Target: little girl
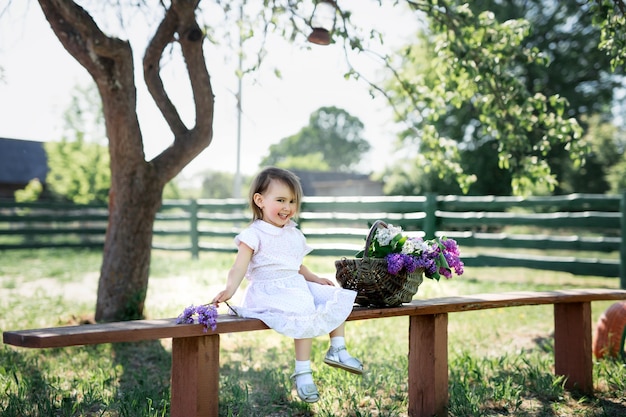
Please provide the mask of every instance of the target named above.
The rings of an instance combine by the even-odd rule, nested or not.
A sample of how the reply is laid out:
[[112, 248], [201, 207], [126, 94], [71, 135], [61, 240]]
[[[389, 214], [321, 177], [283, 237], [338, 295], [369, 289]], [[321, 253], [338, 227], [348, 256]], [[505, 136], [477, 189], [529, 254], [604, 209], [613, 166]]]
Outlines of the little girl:
[[302, 198], [302, 189], [298, 178], [290, 171], [271, 167], [260, 172], [253, 182], [249, 195], [253, 218], [251, 225], [242, 231], [235, 239], [238, 250], [234, 263], [229, 272], [225, 289], [218, 293], [212, 302], [217, 305], [231, 299], [246, 275], [250, 281], [241, 306], [236, 308], [237, 314], [243, 317], [257, 318], [280, 333], [295, 339], [295, 372], [290, 376], [296, 385], [297, 394], [303, 401], [311, 403], [319, 401], [319, 393], [313, 381], [310, 360], [313, 337], [329, 333], [331, 345], [324, 359], [326, 364], [357, 374], [362, 374], [364, 366], [347, 352], [344, 339], [345, 320], [351, 313], [357, 292], [336, 287], [329, 279], [319, 277], [302, 264], [304, 256], [312, 250], [307, 244], [304, 236], [292, 219], [299, 211]]

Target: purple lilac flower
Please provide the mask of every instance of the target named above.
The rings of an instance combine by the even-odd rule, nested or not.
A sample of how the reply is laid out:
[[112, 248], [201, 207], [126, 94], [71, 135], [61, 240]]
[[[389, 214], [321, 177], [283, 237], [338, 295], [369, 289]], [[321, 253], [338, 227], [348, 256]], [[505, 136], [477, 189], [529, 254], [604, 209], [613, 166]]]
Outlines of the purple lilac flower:
[[454, 269], [455, 273], [458, 275], [462, 275], [464, 272], [464, 264], [459, 258], [455, 258], [450, 262], [449, 263], [450, 267]]
[[388, 255], [385, 258], [387, 262], [387, 269], [390, 274], [396, 275], [401, 272], [404, 267], [404, 258], [403, 254], [396, 253], [392, 253]]
[[217, 312], [214, 306], [208, 305], [201, 305], [196, 308], [196, 313], [198, 316], [198, 323], [203, 324], [204, 328], [203, 331], [207, 332], [210, 326], [212, 331], [216, 329], [216, 320]]
[[177, 317], [176, 322], [178, 324], [193, 324], [194, 322], [193, 316], [195, 312], [195, 306], [191, 305], [191, 306], [186, 307], [183, 312]]
[[429, 261], [426, 266], [425, 271], [426, 276], [429, 277], [433, 277], [437, 272], [437, 266], [434, 260], [429, 260]]
[[460, 253], [457, 243], [454, 239], [447, 239], [447, 238], [441, 241], [444, 246], [446, 252], [450, 254], [459, 257]]
[[[455, 255], [447, 252], [444, 252], [444, 256], [450, 268], [451, 269], [455, 269], [455, 273], [457, 271], [459, 267], [462, 269], [463, 265], [459, 258]], [[462, 275], [460, 274], [457, 272], [458, 275]]]
[[194, 315], [197, 315], [198, 319], [198, 323], [204, 326], [203, 332], [207, 332], [209, 327], [213, 330], [215, 330], [217, 326], [217, 309], [212, 305], [208, 305], [194, 306], [192, 305], [185, 308], [183, 312], [176, 320], [177, 324], [194, 324]]
[[[445, 248], [444, 255], [448, 264], [450, 268], [454, 270], [457, 275], [462, 275], [464, 271], [464, 265], [460, 258], [460, 252], [457, 244], [455, 240], [451, 239], [447, 239], [442, 241]], [[450, 276], [445, 276], [451, 279], [451, 274]]]
[[405, 262], [404, 262], [407, 273], [413, 273], [418, 267], [418, 263], [417, 259], [413, 256], [409, 255], [403, 255], [405, 258]]
[[427, 277], [432, 278], [437, 271], [437, 266], [435, 260], [426, 254], [424, 252], [416, 261], [417, 267], [424, 268], [425, 274]]
[[440, 275], [442, 275], [449, 279], [452, 278], [451, 270], [448, 268], [441, 266], [440, 266], [438, 271]]
[[411, 255], [400, 253], [393, 253], [386, 256], [385, 258], [387, 262], [387, 271], [393, 275], [397, 275], [404, 270], [408, 273], [413, 273], [419, 266], [418, 261], [416, 257]]

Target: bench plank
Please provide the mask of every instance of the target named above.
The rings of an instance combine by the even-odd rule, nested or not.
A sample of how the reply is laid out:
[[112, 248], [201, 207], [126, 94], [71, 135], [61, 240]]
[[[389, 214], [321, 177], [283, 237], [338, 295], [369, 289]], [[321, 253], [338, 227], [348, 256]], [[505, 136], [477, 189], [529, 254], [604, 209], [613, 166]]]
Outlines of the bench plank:
[[3, 338], [4, 344], [30, 348], [48, 348], [95, 344], [126, 342], [174, 338], [200, 337], [211, 334], [242, 332], [269, 329], [264, 323], [257, 319], [245, 319], [225, 314], [218, 317], [218, 329], [214, 332], [204, 332], [203, 326], [198, 324], [185, 325], [176, 323], [176, 318], [145, 320], [136, 320], [121, 322], [90, 324], [3, 332]]
[[[3, 333], [3, 343], [11, 345], [30, 348], [43, 348], [162, 339], [167, 338], [195, 337], [206, 336], [201, 325], [177, 325], [174, 318], [167, 319], [145, 320], [59, 327], [40, 329], [9, 331]], [[355, 307], [348, 321], [401, 316], [426, 315], [518, 306], [626, 299], [626, 291], [609, 289], [587, 289], [585, 290], [568, 290], [537, 292], [513, 292], [434, 298], [422, 300], [416, 300], [398, 307], [377, 308]], [[246, 319], [222, 313], [218, 318], [216, 330], [209, 334], [231, 333], [269, 329], [266, 325], [257, 319]]]

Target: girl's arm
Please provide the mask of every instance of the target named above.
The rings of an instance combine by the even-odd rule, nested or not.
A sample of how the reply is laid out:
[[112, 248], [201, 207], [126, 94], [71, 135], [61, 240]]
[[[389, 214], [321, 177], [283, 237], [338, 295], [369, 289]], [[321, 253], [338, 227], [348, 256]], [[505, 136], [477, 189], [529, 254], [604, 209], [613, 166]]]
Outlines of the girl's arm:
[[254, 251], [244, 243], [239, 243], [238, 250], [234, 263], [229, 272], [225, 289], [217, 294], [212, 301], [212, 304], [217, 304], [229, 300], [235, 293], [242, 281], [246, 273]]
[[312, 282], [324, 285], [329, 285], [334, 286], [334, 283], [330, 280], [326, 278], [322, 278], [318, 276], [309, 270], [306, 266], [302, 265], [301, 264], [299, 271], [300, 274], [304, 277], [306, 281]]

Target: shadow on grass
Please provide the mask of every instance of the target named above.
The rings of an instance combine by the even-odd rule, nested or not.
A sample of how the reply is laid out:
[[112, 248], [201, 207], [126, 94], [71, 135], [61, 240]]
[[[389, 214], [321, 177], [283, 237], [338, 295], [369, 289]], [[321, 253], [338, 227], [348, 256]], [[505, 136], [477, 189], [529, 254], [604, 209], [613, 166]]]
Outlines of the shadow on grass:
[[565, 378], [553, 374], [553, 343], [548, 339], [541, 338], [536, 340], [537, 346], [533, 349], [498, 357], [475, 358], [466, 353], [460, 355], [450, 365], [450, 416], [500, 416], [509, 415], [535, 417], [562, 415], [620, 417], [626, 415], [626, 406], [624, 402], [622, 390], [615, 390], [612, 394], [598, 388], [591, 397], [564, 389]]
[[46, 381], [40, 370], [36, 359], [31, 356], [23, 355], [3, 345], [0, 354], [0, 369], [2, 373], [2, 390], [6, 396], [0, 403], [0, 409], [2, 417], [12, 417], [36, 415], [54, 415], [58, 408], [51, 399], [57, 396], [52, 384]]
[[15, 349], [0, 344], [0, 400], [0, 417], [50, 416], [61, 417], [68, 416], [126, 416], [131, 417], [169, 415], [170, 396], [169, 391], [171, 356], [158, 341], [34, 350], [30, 349]]
[[[220, 369], [220, 394], [219, 415], [224, 416], [259, 417], [272, 416], [276, 417], [283, 416], [305, 417], [315, 415], [312, 411], [312, 406], [301, 401], [295, 396], [289, 376], [292, 371], [286, 364], [284, 347], [277, 347], [267, 348], [262, 351], [252, 352], [248, 348], [241, 349], [247, 352], [224, 352]], [[257, 361], [262, 354], [262, 362]]]
[[158, 340], [149, 341], [118, 343], [112, 345], [114, 356], [114, 363], [120, 366], [123, 371], [119, 378], [119, 383], [116, 396], [119, 402], [118, 404], [120, 416], [169, 416], [170, 395], [171, 355]]

